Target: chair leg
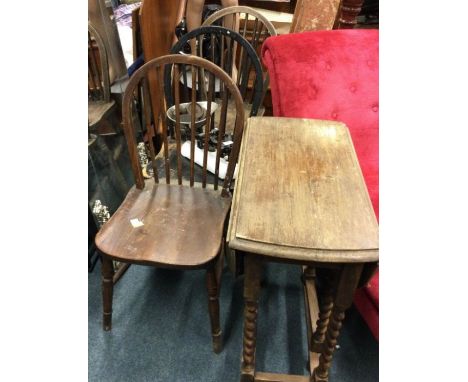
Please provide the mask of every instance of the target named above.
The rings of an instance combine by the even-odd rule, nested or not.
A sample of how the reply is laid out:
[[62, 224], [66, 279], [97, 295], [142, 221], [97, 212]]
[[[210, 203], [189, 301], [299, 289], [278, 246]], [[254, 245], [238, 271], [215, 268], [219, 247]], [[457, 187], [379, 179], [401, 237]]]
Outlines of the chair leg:
[[103, 308], [103, 328], [106, 332], [111, 330], [112, 316], [113, 284], [114, 271], [112, 259], [102, 254], [102, 286]]
[[222, 349], [222, 334], [220, 326], [219, 299], [219, 286], [217, 282], [216, 277], [215, 267], [211, 267], [207, 270], [206, 277], [207, 288], [209, 300], [209, 312], [211, 325], [213, 348], [214, 353], [220, 353]]

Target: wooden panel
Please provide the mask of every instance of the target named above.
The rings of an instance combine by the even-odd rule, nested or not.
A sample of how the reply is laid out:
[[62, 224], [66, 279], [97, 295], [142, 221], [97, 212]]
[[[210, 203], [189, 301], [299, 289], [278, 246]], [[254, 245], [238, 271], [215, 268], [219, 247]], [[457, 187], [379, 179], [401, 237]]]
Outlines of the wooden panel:
[[146, 62], [152, 59], [169, 53], [169, 51], [174, 42], [175, 34], [175, 27], [178, 21], [182, 1], [150, 0], [144, 0], [141, 6], [140, 19], [140, 31], [142, 40], [143, 50]]
[[340, 4], [340, 0], [298, 0], [294, 14], [293, 21], [291, 27], [290, 33], [295, 33], [314, 30], [329, 30], [333, 28]]
[[[140, 8], [140, 34], [145, 62], [158, 57], [169, 54], [170, 49], [174, 43], [176, 38], [175, 33], [175, 28], [179, 20], [181, 11], [186, 2], [179, 0], [175, 1], [157, 0], [144, 0]], [[154, 115], [158, 114], [160, 101], [159, 96], [157, 79], [155, 73], [150, 73], [149, 78], [151, 97]], [[162, 126], [156, 126], [156, 135], [160, 137], [162, 134]], [[156, 147], [156, 152], [159, 152], [160, 147]]]
[[243, 141], [238, 182], [236, 188], [229, 236], [232, 248], [264, 254], [314, 261], [345, 262], [376, 261], [378, 257], [378, 226], [356, 156], [349, 132], [344, 124], [337, 122], [289, 118], [257, 117], [249, 120]]

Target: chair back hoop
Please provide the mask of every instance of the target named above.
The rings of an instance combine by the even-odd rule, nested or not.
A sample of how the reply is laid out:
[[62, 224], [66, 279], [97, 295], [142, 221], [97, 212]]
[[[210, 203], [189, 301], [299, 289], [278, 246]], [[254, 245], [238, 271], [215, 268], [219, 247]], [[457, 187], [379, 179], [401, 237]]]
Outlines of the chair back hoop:
[[[236, 19], [236, 23], [240, 34], [252, 45], [258, 56], [260, 56], [261, 43], [268, 37], [273, 36], [277, 36], [278, 34], [273, 24], [262, 14], [253, 8], [246, 6], [233, 6], [224, 8], [211, 15], [203, 22], [202, 26], [206, 26], [211, 25], [215, 22], [223, 18], [227, 21], [227, 17], [225, 16], [235, 15]], [[263, 92], [262, 101], [269, 87], [269, 74], [265, 67], [264, 74]], [[244, 14], [243, 23], [242, 27], [239, 26], [242, 14]], [[261, 37], [264, 32], [263, 27], [265, 27], [266, 36], [262, 39]], [[248, 29], [249, 21], [254, 25], [250, 25], [252, 29]], [[250, 20], [251, 16], [255, 20]], [[228, 27], [228, 24], [223, 26]]]
[[[175, 158], [169, 154], [175, 154], [177, 161], [177, 183], [182, 186], [182, 143], [190, 142], [190, 146], [183, 146], [190, 151], [190, 155], [184, 155], [190, 162], [190, 186], [194, 186], [195, 178], [195, 170], [201, 167], [195, 167], [195, 160], [202, 167], [201, 182], [203, 189], [207, 184], [208, 158], [211, 157], [211, 171], [214, 175], [213, 188], [218, 190], [218, 177], [223, 173], [224, 179], [221, 196], [230, 196], [229, 192], [239, 154], [244, 125], [244, 110], [241, 95], [234, 81], [220, 68], [208, 60], [192, 55], [171, 54], [153, 59], [142, 66], [131, 77], [124, 94], [122, 104], [122, 120], [137, 189], [143, 189], [145, 184], [137, 148], [136, 126], [139, 122], [146, 130], [153, 172], [154, 182], [159, 183], [157, 159], [162, 159], [166, 183], [171, 184], [170, 158]], [[228, 99], [233, 97], [235, 110], [231, 146], [227, 164], [222, 157], [224, 147], [222, 143], [225, 136], [228, 117]], [[192, 78], [189, 102], [182, 103], [184, 92], [180, 91], [180, 72], [190, 71]], [[161, 127], [162, 135], [162, 153], [155, 152], [154, 136], [157, 127]], [[223, 91], [217, 93], [221, 99], [219, 107], [215, 101], [215, 84], [217, 80]], [[172, 73], [172, 81], [164, 83], [164, 73]], [[138, 99], [141, 99], [140, 113], [133, 112]], [[151, 109], [155, 98], [159, 99], [158, 110]], [[164, 95], [170, 94], [174, 101], [170, 106]], [[150, 84], [157, 84], [157, 89], [150, 88]], [[202, 159], [202, 163], [198, 162], [196, 152]], [[195, 146], [199, 143], [203, 146], [195, 150]], [[139, 114], [145, 120], [137, 121]], [[202, 117], [198, 116], [199, 110], [202, 110]]]
[[[95, 93], [101, 93], [100, 98], [105, 102], [110, 102], [110, 82], [109, 73], [108, 58], [105, 46], [104, 41], [93, 25], [88, 20], [88, 94], [91, 90]], [[96, 59], [93, 40], [95, 42], [99, 53], [99, 63]]]
[[[180, 40], [171, 48], [171, 54], [184, 53], [184, 48], [196, 46], [196, 56], [203, 56], [204, 42], [209, 44], [209, 50], [205, 54], [211, 62], [215, 63], [222, 69], [233, 77], [243, 99], [252, 105], [249, 116], [256, 116], [259, 108], [263, 100], [264, 91], [263, 86], [263, 73], [259, 57], [250, 43], [238, 33], [232, 30], [219, 26], [202, 26], [182, 36]], [[166, 93], [167, 100], [171, 105], [175, 101]], [[251, 85], [253, 88], [249, 98], [248, 90]], [[165, 72], [165, 79], [170, 78], [169, 74]], [[215, 54], [218, 47], [219, 49], [219, 55]], [[252, 73], [255, 78], [251, 82]]]
[[[261, 34], [263, 33], [262, 26], [260, 30], [257, 30], [258, 25], [257, 24], [259, 20], [263, 24], [267, 31], [270, 36], [276, 36], [277, 32], [274, 26], [266, 17], [256, 10], [250, 7], [246, 6], [230, 6], [222, 9], [216, 12], [211, 15], [203, 22], [202, 26], [207, 26], [211, 25], [215, 22], [228, 15], [238, 15], [239, 19], [243, 12], [245, 16], [244, 21], [245, 19], [244, 28], [239, 33], [256, 48], [259, 39]], [[247, 22], [251, 16], [255, 17], [254, 18], [254, 29], [252, 32], [252, 39], [247, 38]]]

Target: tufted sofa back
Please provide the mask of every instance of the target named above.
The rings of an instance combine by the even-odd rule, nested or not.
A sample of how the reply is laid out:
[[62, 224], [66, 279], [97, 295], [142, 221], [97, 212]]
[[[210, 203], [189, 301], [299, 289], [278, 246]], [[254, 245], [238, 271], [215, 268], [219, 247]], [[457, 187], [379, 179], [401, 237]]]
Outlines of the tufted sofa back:
[[262, 46], [262, 59], [269, 72], [274, 116], [336, 120], [344, 122], [350, 130], [356, 151], [376, 214], [378, 216], [379, 195], [378, 191], [379, 183], [379, 96], [378, 83], [379, 63], [378, 44], [379, 34], [378, 30], [365, 29], [318, 31], [284, 35], [268, 38]]

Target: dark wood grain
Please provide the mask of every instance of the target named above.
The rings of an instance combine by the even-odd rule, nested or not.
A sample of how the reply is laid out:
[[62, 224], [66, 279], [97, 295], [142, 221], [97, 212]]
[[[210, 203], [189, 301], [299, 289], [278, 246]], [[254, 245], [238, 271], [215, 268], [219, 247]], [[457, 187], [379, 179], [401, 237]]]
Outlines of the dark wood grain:
[[[96, 238], [96, 244], [100, 250], [118, 260], [144, 264], [156, 264], [184, 268], [202, 266], [215, 258], [220, 249], [224, 222], [230, 207], [230, 198], [221, 198], [218, 193], [212, 190], [174, 185], [157, 184], [151, 183], [142, 190], [132, 188], [121, 206], [101, 229]], [[134, 229], [131, 223], [131, 219], [138, 219], [143, 222], [143, 226]], [[202, 225], [198, 222], [209, 222], [209, 224]]]
[[[179, 20], [181, 12], [185, 5], [185, 1], [179, 0], [172, 1], [162, 0], [146, 0], [141, 3], [139, 22], [141, 43], [143, 51], [145, 63], [155, 58], [168, 54], [175, 40], [175, 28]], [[149, 77], [153, 110], [158, 114], [158, 110], [160, 106], [159, 92], [157, 89], [157, 82], [156, 73], [150, 73]], [[154, 126], [156, 135], [159, 139], [162, 133], [162, 126], [158, 125]], [[162, 147], [156, 147], [157, 153]]]

